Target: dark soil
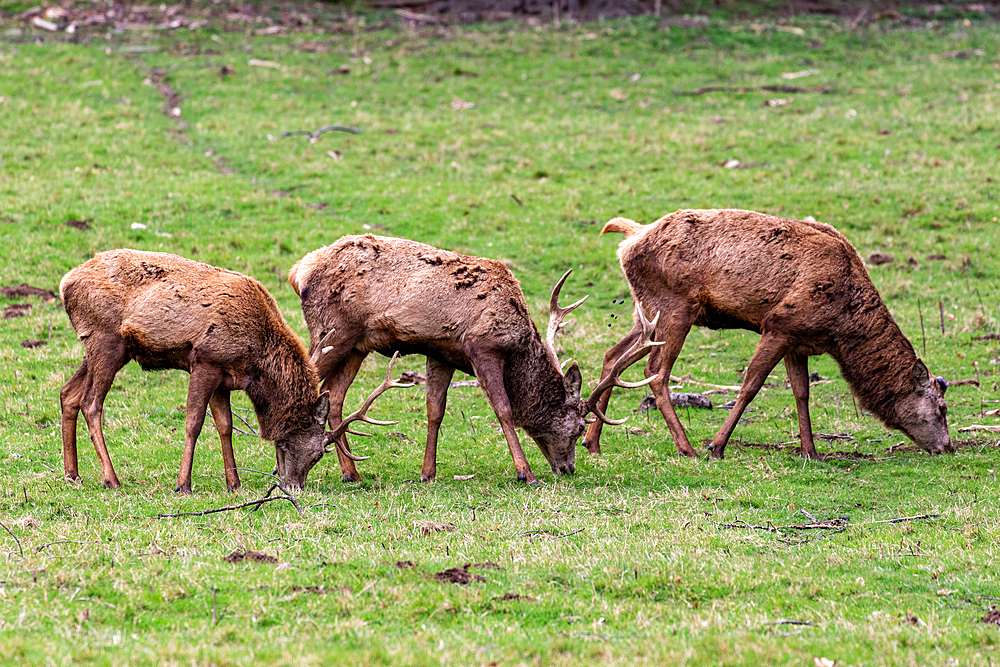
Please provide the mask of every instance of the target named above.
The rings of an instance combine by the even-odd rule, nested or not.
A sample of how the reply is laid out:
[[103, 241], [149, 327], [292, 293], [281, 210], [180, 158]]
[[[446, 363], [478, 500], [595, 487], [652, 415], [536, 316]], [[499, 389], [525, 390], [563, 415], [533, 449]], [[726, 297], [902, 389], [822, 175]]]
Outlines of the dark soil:
[[84, 219], [73, 219], [67, 220], [64, 224], [75, 229], [82, 230], [88, 230], [92, 229], [91, 225], [88, 223], [94, 220], [91, 218]]
[[30, 312], [31, 308], [31, 304], [13, 304], [4, 308], [2, 313], [3, 319], [9, 319], [27, 316]]
[[985, 623], [994, 624], [1000, 625], [1000, 609], [993, 608], [983, 617], [980, 620]]
[[499, 570], [503, 568], [494, 563], [487, 562], [485, 563], [468, 563], [459, 568], [451, 568], [438, 572], [433, 575], [434, 579], [445, 583], [449, 583], [466, 585], [472, 582], [481, 581], [485, 581], [485, 578], [468, 570], [473, 567]]
[[31, 286], [26, 283], [22, 283], [21, 285], [0, 287], [0, 295], [7, 298], [15, 298], [33, 296], [37, 296], [45, 300], [57, 299], [56, 293], [51, 290]]
[[238, 563], [246, 561], [260, 563], [267, 563], [274, 564], [278, 562], [277, 558], [260, 551], [249, 550], [245, 551], [235, 550], [223, 558], [224, 561], [232, 563]]

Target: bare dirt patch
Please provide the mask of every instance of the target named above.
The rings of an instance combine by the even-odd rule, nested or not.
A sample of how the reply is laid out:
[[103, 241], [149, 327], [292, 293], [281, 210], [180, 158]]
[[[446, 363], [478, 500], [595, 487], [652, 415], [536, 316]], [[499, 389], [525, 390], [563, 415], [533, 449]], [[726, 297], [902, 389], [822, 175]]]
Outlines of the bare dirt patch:
[[224, 561], [232, 563], [238, 563], [246, 561], [258, 563], [265, 563], [276, 564], [279, 560], [275, 557], [260, 551], [250, 550], [245, 551], [235, 550], [223, 558]]
[[983, 617], [980, 620], [985, 623], [991, 624], [995, 624], [1000, 625], [1000, 610], [994, 607]]
[[9, 319], [27, 316], [31, 310], [31, 304], [13, 304], [4, 308], [2, 313], [3, 319]]
[[33, 296], [37, 296], [45, 300], [52, 300], [57, 298], [57, 295], [51, 290], [31, 286], [26, 283], [22, 283], [21, 285], [0, 287], [0, 295], [7, 298], [15, 298]]
[[469, 571], [472, 567], [480, 568], [501, 570], [500, 566], [494, 563], [487, 562], [485, 563], [467, 563], [460, 567], [446, 569], [433, 575], [433, 579], [446, 583], [466, 585], [472, 582], [485, 581], [485, 577]]

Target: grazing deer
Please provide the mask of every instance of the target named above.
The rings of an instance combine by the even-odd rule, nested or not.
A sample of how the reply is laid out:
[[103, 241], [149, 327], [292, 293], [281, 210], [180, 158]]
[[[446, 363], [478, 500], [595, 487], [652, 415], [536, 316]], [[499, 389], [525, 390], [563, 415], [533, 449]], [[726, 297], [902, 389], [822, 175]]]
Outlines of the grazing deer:
[[[761, 333], [761, 339], [745, 373], [742, 389], [728, 417], [710, 444], [712, 458], [720, 458], [740, 417], [777, 363], [783, 358], [797, 409], [802, 455], [817, 459], [808, 409], [808, 356], [830, 353], [861, 404], [887, 426], [901, 431], [929, 453], [954, 452], [946, 421], [945, 380], [932, 377], [890, 315], [852, 245], [832, 227], [823, 223], [796, 221], [743, 210], [681, 210], [645, 226], [621, 217], [610, 220], [601, 231], [626, 234], [617, 252], [634, 300], [662, 314], [654, 336], [665, 343], [652, 351], [645, 370], [660, 409], [680, 453], [696, 457], [669, 399], [668, 378], [692, 324], [716, 329], [741, 328]], [[603, 375], [609, 373], [617, 358], [641, 335], [639, 319], [631, 332], [605, 355]], [[600, 452], [601, 423], [592, 424], [584, 442], [591, 454]], [[606, 409], [611, 390], [600, 396], [599, 409]]]
[[[181, 369], [190, 373], [186, 410], [185, 444], [176, 491], [190, 493], [194, 448], [209, 405], [221, 440], [226, 481], [230, 491], [241, 486], [232, 447], [231, 390], [244, 390], [250, 397], [258, 418], [261, 437], [275, 444], [278, 476], [286, 487], [301, 489], [311, 468], [321, 459], [329, 442], [338, 442], [346, 429], [328, 434], [324, 427], [329, 409], [329, 396], [317, 394], [318, 378], [301, 342], [284, 321], [273, 298], [259, 282], [247, 276], [169, 254], [128, 250], [103, 252], [67, 273], [59, 287], [65, 309], [86, 351], [83, 363], [60, 393], [65, 478], [79, 480], [76, 438], [77, 416], [82, 409], [100, 464], [105, 487], [120, 487], [102, 432], [103, 402], [118, 371], [134, 358], [144, 370]], [[391, 386], [384, 383], [352, 419], [370, 421], [364, 414], [376, 396]]]
[[[519, 426], [535, 441], [556, 474], [574, 473], [575, 446], [590, 412], [611, 423], [596, 406], [596, 395], [611, 386], [641, 386], [620, 381], [617, 373], [654, 343], [640, 334], [621, 365], [587, 402], [581, 400], [582, 375], [575, 361], [563, 374], [553, 345], [564, 316], [583, 302], [584, 298], [563, 309], [558, 304], [558, 294], [569, 272], [557, 283], [550, 300], [551, 319], [544, 342], [530, 318], [518, 281], [502, 263], [490, 259], [471, 257], [412, 241], [368, 235], [347, 237], [306, 255], [290, 270], [289, 281], [300, 297], [323, 390], [330, 390], [330, 426], [339, 422], [344, 396], [369, 352], [426, 355], [427, 440], [421, 475], [422, 482], [435, 478], [438, 431], [443, 418], [450, 381], [456, 369], [475, 376], [497, 416], [512, 457], [518, 480], [537, 483], [514, 430]], [[360, 480], [345, 437], [338, 450], [344, 481]]]

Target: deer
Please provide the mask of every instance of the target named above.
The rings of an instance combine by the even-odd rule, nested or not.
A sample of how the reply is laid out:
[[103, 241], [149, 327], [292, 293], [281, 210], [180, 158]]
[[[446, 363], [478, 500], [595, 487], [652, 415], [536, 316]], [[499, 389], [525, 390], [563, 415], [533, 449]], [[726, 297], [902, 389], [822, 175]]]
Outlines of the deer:
[[102, 430], [105, 398], [118, 372], [133, 359], [145, 370], [181, 369], [190, 374], [186, 405], [185, 440], [176, 492], [191, 494], [191, 477], [195, 445], [209, 407], [221, 441], [226, 485], [233, 492], [241, 486], [232, 445], [233, 424], [230, 395], [233, 390], [245, 391], [255, 408], [261, 437], [275, 445], [278, 478], [287, 489], [301, 490], [311, 469], [356, 420], [382, 424], [366, 415], [376, 397], [391, 387], [409, 386], [387, 379], [337, 431], [325, 431], [330, 396], [318, 393], [318, 377], [303, 345], [284, 320], [273, 297], [258, 281], [239, 273], [165, 253], [121, 249], [102, 252], [68, 272], [59, 285], [61, 301], [85, 351], [83, 363], [60, 392], [64, 471], [67, 480], [79, 481], [76, 434], [78, 414], [82, 411], [98, 458], [105, 488], [122, 486], [112, 464]]
[[[603, 377], [642, 333], [640, 303], [658, 310], [661, 316], [654, 337], [664, 345], [652, 348], [644, 371], [679, 453], [697, 457], [669, 399], [668, 383], [673, 366], [692, 325], [721, 329], [743, 328], [762, 336], [746, 369], [739, 397], [709, 446], [712, 459], [723, 459], [725, 447], [744, 410], [760, 390], [770, 371], [783, 359], [796, 406], [801, 456], [817, 459], [808, 407], [809, 391], [808, 356], [831, 354], [859, 403], [887, 427], [899, 430], [930, 454], [954, 451], [947, 424], [946, 380], [932, 376], [890, 314], [852, 244], [830, 225], [782, 218], [753, 211], [720, 209], [675, 211], [646, 226], [621, 216], [611, 219], [600, 232], [625, 234], [617, 253], [637, 310], [633, 329], [604, 355]], [[583, 443], [591, 454], [599, 454], [602, 423], [591, 424]], [[606, 411], [612, 388], [601, 395], [598, 408]]]
[[[520, 428], [535, 441], [554, 473], [565, 475], [575, 472], [575, 447], [585, 428], [585, 418], [591, 412], [611, 425], [623, 422], [607, 418], [596, 405], [597, 395], [612, 386], [630, 388], [647, 384], [623, 382], [618, 376], [650, 346], [654, 323], [647, 322], [632, 346], [590, 399], [581, 400], [582, 374], [576, 361], [564, 372], [555, 352], [555, 337], [566, 314], [583, 303], [586, 297], [564, 308], [557, 303], [568, 272], [559, 280], [550, 297], [550, 321], [544, 342], [531, 319], [518, 281], [502, 262], [450, 252], [414, 241], [366, 234], [346, 237], [304, 256], [289, 271], [289, 282], [300, 297], [322, 388], [330, 394], [329, 424], [337, 427], [345, 395], [368, 353], [425, 355], [427, 434], [420, 480], [427, 482], [436, 478], [438, 437], [446, 406], [448, 391], [455, 369], [475, 376], [498, 420], [520, 481], [538, 484], [514, 430]], [[337, 451], [345, 483], [361, 480], [345, 435]]]

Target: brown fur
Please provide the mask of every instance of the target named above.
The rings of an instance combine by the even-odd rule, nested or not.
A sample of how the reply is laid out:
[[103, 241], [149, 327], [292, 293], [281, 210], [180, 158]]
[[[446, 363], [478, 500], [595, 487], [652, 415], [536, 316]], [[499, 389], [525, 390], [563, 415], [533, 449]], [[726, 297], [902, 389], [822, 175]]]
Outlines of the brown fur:
[[[476, 376], [500, 422], [520, 480], [535, 481], [515, 433], [515, 427], [521, 427], [535, 440], [555, 472], [573, 473], [575, 444], [583, 429], [585, 408], [579, 399], [580, 375], [575, 363], [563, 376], [553, 351], [543, 342], [529, 315], [518, 281], [501, 262], [441, 250], [418, 242], [368, 235], [347, 237], [305, 256], [290, 270], [289, 281], [300, 296], [311, 340], [310, 353], [318, 356], [317, 369], [331, 395], [330, 425], [336, 426], [341, 415], [344, 396], [365, 357], [373, 351], [388, 355], [396, 351], [427, 356], [428, 437], [421, 479], [428, 480], [436, 475], [437, 432], [444, 412], [448, 387], [455, 368]], [[340, 461], [345, 481], [360, 479], [353, 462], [341, 456]]]
[[[695, 455], [669, 400], [666, 387], [671, 369], [692, 324], [712, 328], [743, 328], [763, 334], [749, 367], [737, 403], [712, 443], [712, 455], [721, 459], [728, 439], [746, 405], [755, 396], [772, 368], [784, 358], [797, 405], [802, 453], [816, 458], [808, 412], [807, 356], [828, 353], [833, 356], [860, 403], [888, 426], [901, 430], [929, 452], [953, 451], [945, 417], [944, 380], [933, 381], [885, 307], [853, 246], [831, 226], [738, 210], [681, 210], [667, 215], [647, 226], [620, 217], [609, 221], [601, 232], [626, 234], [617, 252], [634, 300], [648, 313], [661, 312], [656, 338], [666, 343], [652, 352], [646, 370], [661, 410], [681, 454]], [[637, 327], [605, 356], [605, 373], [637, 333]], [[590, 451], [599, 452], [600, 423], [593, 424], [584, 441]], [[601, 407], [606, 406], [611, 391], [602, 396]]]
[[286, 485], [301, 487], [309, 471], [323, 453], [326, 398], [317, 398], [318, 379], [301, 342], [284, 321], [273, 298], [260, 283], [247, 276], [169, 254], [126, 250], [103, 252], [69, 272], [59, 285], [65, 309], [86, 350], [83, 364], [61, 392], [65, 477], [77, 480], [76, 419], [82, 409], [101, 464], [105, 486], [120, 487], [105, 445], [101, 426], [104, 399], [117, 372], [133, 358], [146, 370], [180, 369], [191, 373], [188, 392], [185, 447], [178, 483], [178, 491], [190, 492], [194, 447], [209, 404], [222, 442], [228, 488], [240, 487], [231, 443], [232, 419], [229, 396], [232, 390], [247, 391], [257, 414], [262, 438], [275, 442], [279, 474]]

